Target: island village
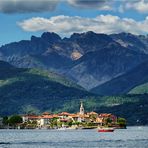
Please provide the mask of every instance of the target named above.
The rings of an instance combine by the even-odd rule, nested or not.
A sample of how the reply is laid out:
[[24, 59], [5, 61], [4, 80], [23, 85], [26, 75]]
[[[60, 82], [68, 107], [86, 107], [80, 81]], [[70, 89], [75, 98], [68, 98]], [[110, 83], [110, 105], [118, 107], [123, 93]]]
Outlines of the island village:
[[101, 113], [99, 114], [95, 112], [87, 112], [86, 114], [82, 101], [80, 105], [80, 110], [79, 112], [74, 114], [75, 113], [62, 112], [57, 114], [53, 114], [46, 112], [40, 115], [31, 114], [21, 115], [22, 116], [18, 115], [10, 116], [9, 118], [4, 117], [2, 123], [1, 128], [6, 128], [29, 129], [91, 129], [101, 127], [105, 127], [122, 128], [126, 128], [126, 120], [123, 118], [117, 117], [117, 116], [110, 113]]
[[22, 120], [22, 122], [17, 124], [17, 127], [27, 129], [68, 129], [89, 129], [96, 128], [99, 126], [103, 126], [119, 128], [125, 128], [126, 124], [126, 122], [124, 118], [118, 118], [114, 115], [109, 113], [101, 113], [99, 114], [95, 112], [91, 112], [85, 113], [84, 107], [82, 101], [80, 105], [80, 110], [78, 113], [74, 114], [66, 112], [62, 112], [57, 114], [51, 114], [47, 112], [45, 112], [41, 115], [25, 115], [21, 116]]

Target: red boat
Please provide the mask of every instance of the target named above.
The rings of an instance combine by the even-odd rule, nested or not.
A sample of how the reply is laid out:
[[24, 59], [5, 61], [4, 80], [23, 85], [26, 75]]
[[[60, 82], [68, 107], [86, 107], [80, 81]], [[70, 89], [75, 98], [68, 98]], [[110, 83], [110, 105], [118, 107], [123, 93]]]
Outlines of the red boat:
[[104, 128], [100, 128], [99, 127], [98, 132], [113, 132], [114, 130], [114, 128], [106, 128], [102, 127]]

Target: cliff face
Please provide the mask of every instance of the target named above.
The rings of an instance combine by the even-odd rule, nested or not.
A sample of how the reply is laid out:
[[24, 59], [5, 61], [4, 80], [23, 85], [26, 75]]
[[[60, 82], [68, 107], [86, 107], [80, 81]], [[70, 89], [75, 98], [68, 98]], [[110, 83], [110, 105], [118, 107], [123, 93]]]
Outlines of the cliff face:
[[148, 59], [147, 52], [148, 54], [148, 38], [145, 36], [137, 36], [130, 34], [125, 33], [109, 35], [101, 34], [97, 34], [93, 32], [80, 33], [82, 34], [75, 33], [68, 38], [61, 39], [57, 34], [53, 33], [43, 33], [41, 37], [32, 36], [30, 40], [26, 41], [22, 41], [8, 44], [0, 48], [0, 59], [8, 62], [18, 67], [29, 68], [37, 68], [44, 69], [56, 72], [64, 75], [69, 78], [73, 80], [88, 90], [101, 85], [125, 73], [143, 62]]

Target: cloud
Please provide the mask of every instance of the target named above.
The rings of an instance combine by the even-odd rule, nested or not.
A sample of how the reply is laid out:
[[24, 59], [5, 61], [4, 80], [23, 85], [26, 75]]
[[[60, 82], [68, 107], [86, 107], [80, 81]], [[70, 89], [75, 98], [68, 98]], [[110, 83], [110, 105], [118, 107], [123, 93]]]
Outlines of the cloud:
[[117, 16], [109, 15], [100, 15], [94, 18], [86, 18], [78, 16], [69, 16], [59, 15], [61, 16], [57, 16], [49, 18], [50, 19], [40, 17], [36, 17], [19, 22], [18, 23], [19, 26], [25, 31], [35, 32], [38, 31], [45, 31], [54, 32], [58, 33], [63, 36], [68, 36], [73, 33], [76, 32], [81, 33], [79, 32], [93, 31], [97, 33], [104, 33], [109, 34], [114, 33], [125, 32], [129, 32], [135, 34], [144, 34], [148, 33], [148, 17], [144, 18], [146, 19], [142, 21], [135, 21], [134, 19], [126, 18], [121, 18]]
[[53, 11], [55, 9], [58, 2], [58, 0], [0, 0], [0, 12], [5, 13], [10, 13], [8, 14], [15, 13], [27, 13], [36, 12]]
[[111, 4], [113, 0], [107, 1], [109, 0], [68, 0], [68, 3], [73, 6], [75, 7], [82, 8], [95, 8], [101, 10], [112, 10]]
[[129, 3], [129, 0], [120, 0], [120, 6], [116, 5], [119, 2], [116, 0], [0, 0], [0, 12], [5, 13], [10, 13], [8, 14], [15, 13], [23, 13], [42, 12], [53, 11], [55, 10], [58, 3], [61, 3], [66, 2], [70, 5], [76, 8], [83, 9], [94, 9], [108, 11], [109, 9], [109, 11], [117, 9], [121, 12], [123, 13], [124, 12], [131, 9], [135, 10], [141, 13], [148, 13], [148, 0], [135, 0], [131, 2], [131, 0]]
[[141, 13], [148, 13], [148, 0], [137, 0], [132, 2], [126, 1], [124, 5], [122, 6], [124, 10], [128, 10], [132, 9], [137, 11]]
[[24, 13], [41, 12], [51, 11], [55, 10], [56, 7], [58, 3], [65, 1], [69, 4], [75, 7], [84, 8], [91, 8], [89, 9], [95, 8], [101, 10], [112, 10], [111, 4], [110, 6], [112, 0], [110, 0], [110, 2], [107, 1], [109, 0], [0, 0], [0, 12], [5, 13], [11, 14], [12, 13]]

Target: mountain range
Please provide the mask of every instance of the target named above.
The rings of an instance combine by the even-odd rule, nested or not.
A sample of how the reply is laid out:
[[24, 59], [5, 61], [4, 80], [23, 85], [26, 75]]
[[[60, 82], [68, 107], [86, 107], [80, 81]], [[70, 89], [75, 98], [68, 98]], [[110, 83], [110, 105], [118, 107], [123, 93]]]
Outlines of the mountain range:
[[[17, 42], [12, 43], [5, 45], [0, 48], [0, 60], [6, 61], [15, 66], [21, 68], [36, 68], [40, 69], [54, 72], [64, 76], [89, 91], [102, 94], [122, 94], [126, 91], [124, 90], [116, 93], [116, 86], [111, 85], [108, 87], [113, 87], [115, 93], [110, 93], [106, 91], [98, 91], [104, 89], [104, 85], [110, 83], [119, 77], [126, 76], [132, 70], [143, 63], [148, 60], [148, 37], [141, 35], [135, 35], [128, 33], [123, 33], [107, 35], [105, 34], [98, 34], [90, 31], [83, 33], [76, 33], [72, 34], [69, 38], [61, 38], [58, 34], [54, 33], [46, 32], [39, 37], [32, 36], [30, 40], [24, 40]], [[122, 85], [120, 82], [120, 88]], [[132, 88], [131, 86], [127, 88]]]
[[56, 33], [45, 32], [39, 37], [32, 36], [30, 40], [24, 40], [4, 45], [0, 49], [0, 116], [6, 115], [30, 113], [40, 113], [44, 111], [55, 112], [65, 111], [72, 112], [77, 112], [79, 109], [80, 99], [84, 102], [86, 111], [91, 111], [113, 113], [119, 116], [124, 117], [128, 120], [128, 124], [133, 125], [144, 125], [148, 124], [147, 113], [148, 99], [148, 36], [139, 35], [135, 35], [128, 33], [110, 34], [112, 35], [98, 34], [90, 31], [83, 33], [74, 33], [68, 38], [62, 38]]
[[46, 71], [42, 71], [38, 69], [24, 68], [17, 68], [4, 61], [0, 61], [0, 116], [10, 115], [15, 114], [36, 114], [41, 113], [45, 111], [52, 112], [59, 112], [66, 111], [71, 112], [76, 112], [79, 110], [80, 100], [84, 103], [85, 107], [85, 111], [95, 111], [99, 113], [104, 112], [108, 113], [112, 113], [118, 116], [126, 118], [128, 122], [128, 125], [147, 125], [148, 123], [147, 115], [148, 99], [148, 94], [144, 93], [143, 95], [143, 85], [135, 88], [127, 95], [125, 94], [121, 96], [101, 96], [95, 95], [85, 90], [80, 86], [68, 79], [61, 75], [52, 72]]

